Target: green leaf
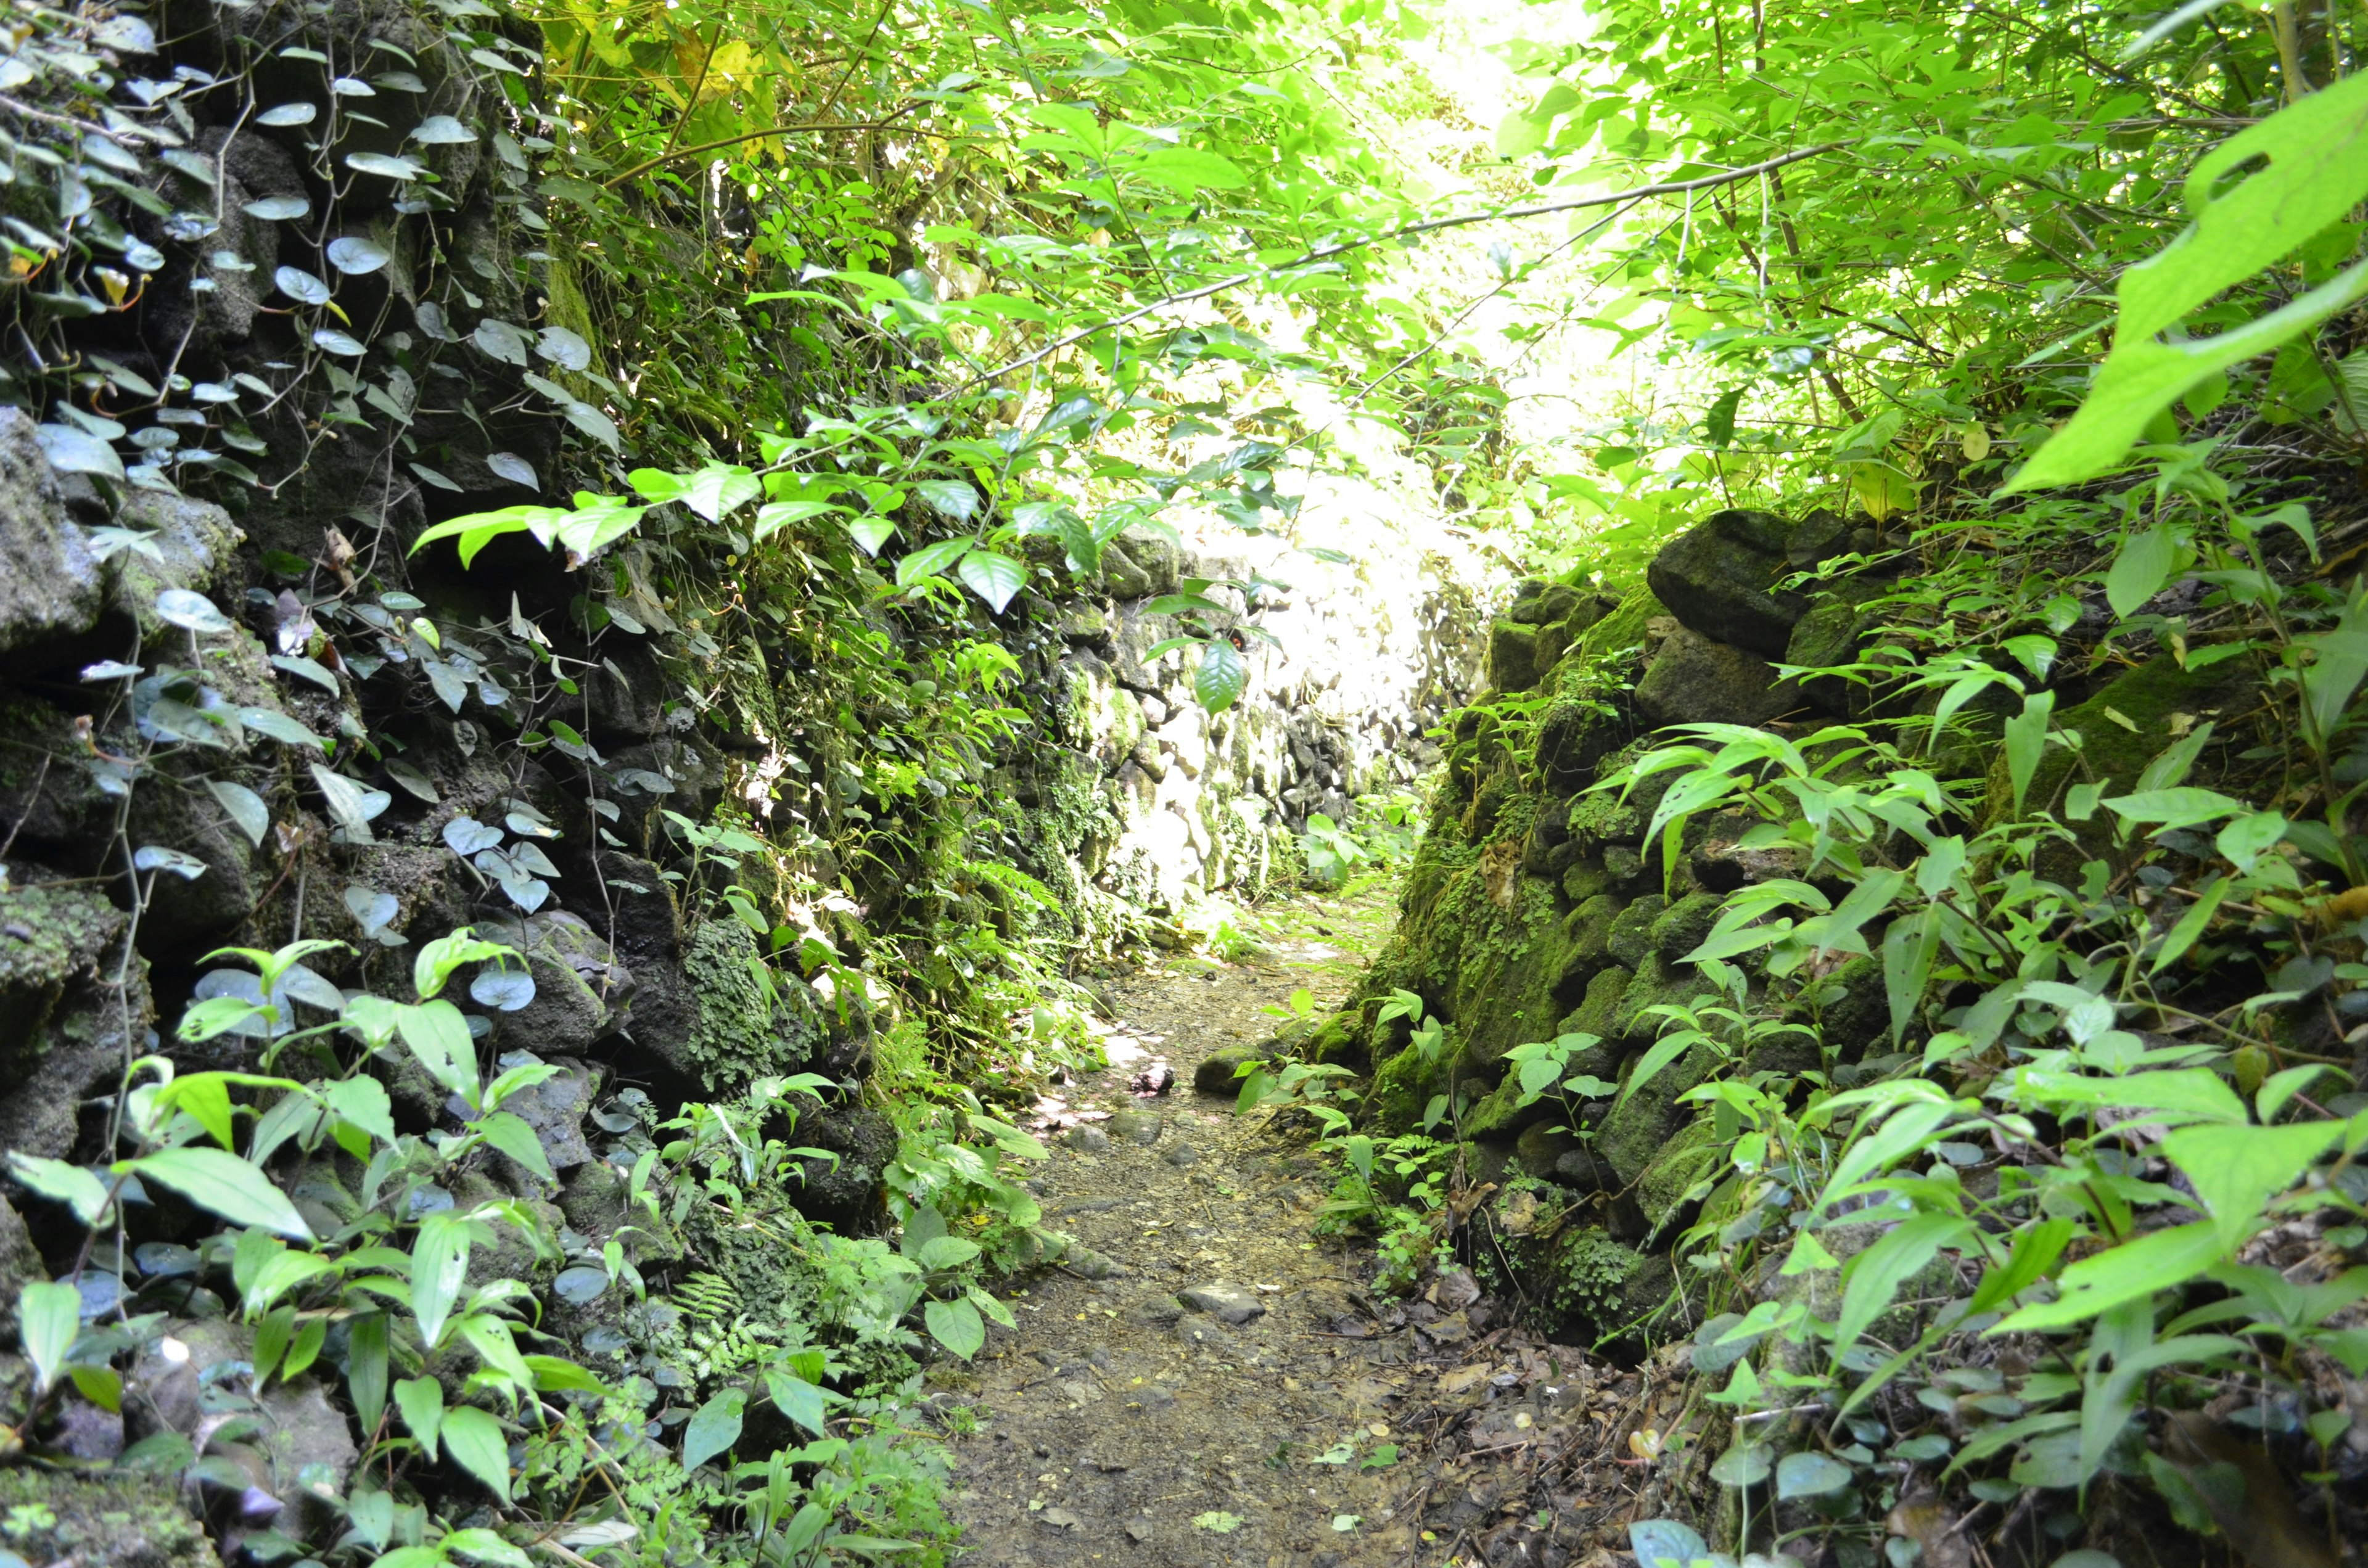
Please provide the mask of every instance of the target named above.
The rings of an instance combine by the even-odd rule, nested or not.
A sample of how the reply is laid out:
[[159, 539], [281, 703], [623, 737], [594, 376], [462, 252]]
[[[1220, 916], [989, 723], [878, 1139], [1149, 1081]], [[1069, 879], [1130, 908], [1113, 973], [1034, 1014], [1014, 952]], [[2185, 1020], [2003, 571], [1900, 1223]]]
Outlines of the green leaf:
[[912, 485], [914, 494], [933, 510], [942, 516], [959, 522], [968, 522], [977, 514], [981, 499], [975, 488], [968, 483], [957, 480], [923, 480]]
[[[2008, 493], [2092, 478], [2116, 464], [2156, 415], [2189, 388], [2238, 362], [2277, 347], [2368, 291], [2368, 262], [2360, 263], [2261, 319], [2205, 337], [2167, 344], [2158, 337], [2196, 308], [2267, 268], [2340, 220], [2368, 191], [2368, 82], [2354, 72], [2226, 141], [2198, 160], [2188, 177], [2185, 200], [2196, 222], [2162, 251], [2121, 274], [2114, 347], [2082, 407], [2006, 487]], [[2267, 159], [2226, 191], [2219, 188], [2231, 173]]]
[[439, 998], [416, 1006], [394, 1008], [396, 1029], [414, 1056], [437, 1082], [473, 1105], [479, 1103], [481, 1094], [474, 1043], [469, 1032], [466, 1017], [452, 1004]]
[[487, 1411], [463, 1405], [445, 1412], [440, 1435], [446, 1454], [506, 1504], [510, 1500], [510, 1476], [506, 1436], [498, 1420]]
[[163, 1150], [117, 1165], [116, 1170], [136, 1173], [144, 1181], [154, 1180], [238, 1226], [256, 1226], [299, 1241], [313, 1241], [312, 1232], [285, 1195], [260, 1171], [235, 1155], [218, 1149], [188, 1147]]
[[2016, 815], [2020, 817], [2024, 809], [2028, 791], [2042, 759], [2055, 698], [2053, 690], [2027, 694], [2021, 711], [2003, 723], [2003, 737]]
[[439, 1340], [452, 1306], [464, 1284], [471, 1245], [468, 1223], [449, 1210], [430, 1212], [421, 1220], [411, 1255], [411, 1301], [424, 1346], [433, 1348]]
[[2222, 1247], [2231, 1255], [2264, 1221], [2269, 1202], [2293, 1187], [2306, 1169], [2331, 1147], [2345, 1129], [2342, 1122], [2323, 1120], [2270, 1127], [2230, 1124], [2192, 1127], [2170, 1132], [2157, 1147], [2182, 1170], [2210, 1212]]
[[324, 1085], [319, 1092], [328, 1109], [341, 1119], [359, 1128], [382, 1142], [393, 1144], [396, 1137], [388, 1091], [377, 1080], [365, 1076], [358, 1076]]
[[226, 779], [211, 779], [206, 782], [209, 791], [251, 845], [259, 847], [270, 825], [269, 811], [262, 798], [245, 785]]
[[2133, 533], [2123, 540], [2106, 579], [2107, 598], [2116, 616], [2126, 619], [2164, 588], [2176, 562], [2178, 542], [2172, 529], [2157, 527]]
[[773, 1402], [783, 1416], [818, 1437], [826, 1435], [827, 1420], [825, 1392], [814, 1383], [785, 1369], [777, 1368], [767, 1373], [767, 1389]]
[[1781, 1500], [1827, 1494], [1850, 1484], [1853, 1473], [1851, 1467], [1829, 1456], [1812, 1452], [1797, 1452], [1784, 1456], [1777, 1464], [1776, 1493]]
[[2182, 1284], [2221, 1261], [2224, 1249], [2214, 1223], [2187, 1224], [2147, 1233], [2133, 1241], [2078, 1261], [2063, 1270], [2056, 1301], [2024, 1307], [1992, 1328], [1992, 1334], [2044, 1331], [2069, 1327], [2123, 1304]]
[[17, 1306], [21, 1346], [36, 1374], [38, 1393], [46, 1393], [66, 1365], [66, 1358], [80, 1332], [81, 1292], [71, 1283], [28, 1281], [20, 1290]]
[[556, 1185], [556, 1177], [537, 1133], [523, 1119], [509, 1111], [496, 1111], [471, 1123], [472, 1130], [484, 1136], [486, 1142], [545, 1181]]
[[973, 549], [963, 555], [958, 566], [958, 574], [995, 613], [1001, 614], [1014, 597], [1028, 582], [1028, 567], [1021, 562], [985, 549]]
[[20, 1183], [43, 1198], [66, 1204], [85, 1227], [96, 1227], [108, 1206], [108, 1187], [91, 1171], [62, 1161], [10, 1151], [7, 1155], [8, 1166]]
[[894, 579], [899, 588], [909, 588], [918, 582], [939, 575], [971, 550], [973, 544], [967, 538], [937, 542], [910, 552], [898, 562]]
[[971, 1359], [984, 1345], [985, 1336], [984, 1322], [976, 1308], [965, 1299], [951, 1301], [928, 1301], [924, 1308], [925, 1320], [930, 1335], [946, 1348], [965, 1360]]
[[1217, 637], [1203, 642], [1194, 678], [1195, 696], [1202, 708], [1212, 715], [1224, 712], [1240, 697], [1246, 686], [1248, 672], [1240, 653], [1226, 638]]
[[375, 1433], [382, 1415], [388, 1389], [389, 1321], [384, 1312], [366, 1312], [350, 1320], [347, 1386], [363, 1433]]
[[1846, 1268], [1842, 1308], [1835, 1324], [1831, 1353], [1837, 1364], [1894, 1301], [1901, 1285], [1924, 1267], [1943, 1246], [1961, 1247], [1972, 1240], [1971, 1225], [1954, 1214], [1920, 1214], [1899, 1222], [1850, 1259]]
[[732, 1448], [738, 1440], [742, 1431], [746, 1392], [738, 1389], [727, 1389], [706, 1401], [686, 1424], [681, 1461], [685, 1470], [691, 1470]]
[[437, 1450], [444, 1413], [444, 1400], [441, 1386], [435, 1379], [424, 1377], [402, 1381], [395, 1387], [395, 1401], [405, 1426], [427, 1454], [433, 1456]]
[[1494, 149], [1499, 157], [1508, 161], [1524, 158], [1541, 150], [1545, 144], [1549, 129], [1547, 121], [1533, 118], [1526, 110], [1515, 110], [1499, 120], [1493, 136]]

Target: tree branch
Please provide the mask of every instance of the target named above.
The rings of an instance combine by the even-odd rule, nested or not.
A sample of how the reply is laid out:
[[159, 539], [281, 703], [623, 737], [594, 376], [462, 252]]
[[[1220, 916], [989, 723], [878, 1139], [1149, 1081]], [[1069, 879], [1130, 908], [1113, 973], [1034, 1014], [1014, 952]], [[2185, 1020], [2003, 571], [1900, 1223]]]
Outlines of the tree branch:
[[1758, 176], [1790, 165], [1837, 151], [1849, 143], [1835, 142], [1798, 150], [1752, 165], [1685, 181], [1666, 182], [1613, 194], [1463, 214], [1419, 222], [1357, 239], [1314, 247], [1299, 256], [1261, 271], [1239, 273], [1167, 298], [1063, 336], [1038, 350], [976, 377], [956, 391], [962, 391], [1033, 365], [1069, 347], [1170, 308], [1363, 248], [1435, 232], [1483, 222], [1508, 221], [1634, 202], [1648, 198], [1713, 188]]

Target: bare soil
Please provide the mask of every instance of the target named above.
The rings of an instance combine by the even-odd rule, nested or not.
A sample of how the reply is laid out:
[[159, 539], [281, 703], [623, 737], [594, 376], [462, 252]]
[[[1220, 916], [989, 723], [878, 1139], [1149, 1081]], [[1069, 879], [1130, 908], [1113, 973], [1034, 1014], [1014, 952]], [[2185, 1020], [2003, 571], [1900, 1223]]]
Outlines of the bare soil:
[[[1372, 1295], [1370, 1247], [1315, 1231], [1331, 1176], [1302, 1118], [1235, 1115], [1232, 1097], [1195, 1094], [1192, 1070], [1213, 1051], [1269, 1037], [1300, 987], [1327, 1006], [1343, 997], [1395, 915], [1387, 887], [1335, 898], [1302, 898], [1265, 915], [1266, 946], [1240, 962], [1172, 960], [1114, 984], [1109, 1066], [1039, 1107], [1053, 1155], [1034, 1181], [1050, 1225], [1081, 1244], [1068, 1266], [1010, 1293], [1019, 1331], [996, 1331], [969, 1373], [950, 1382], [965, 1562], [1008, 1568], [1121, 1562], [1147, 1568], [1402, 1568], [1449, 1563], [1613, 1564], [1631, 1506], [1622, 1446], [1665, 1383], [1531, 1338], [1500, 1321], [1452, 1260], [1410, 1301]], [[1213, 1285], [1233, 1288], [1257, 1314], [1234, 1324], [1179, 1298]], [[1130, 1087], [1162, 1065], [1177, 1078], [1165, 1094]]]

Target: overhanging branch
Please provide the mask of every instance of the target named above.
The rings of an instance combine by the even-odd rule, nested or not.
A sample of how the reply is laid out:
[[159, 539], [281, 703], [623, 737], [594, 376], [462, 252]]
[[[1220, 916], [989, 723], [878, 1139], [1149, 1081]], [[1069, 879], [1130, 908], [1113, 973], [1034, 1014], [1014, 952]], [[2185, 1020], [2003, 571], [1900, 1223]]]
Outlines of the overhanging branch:
[[1666, 182], [1612, 194], [1455, 215], [1408, 224], [1361, 238], [1315, 247], [1299, 256], [1258, 271], [1240, 273], [1168, 297], [1099, 324], [1067, 334], [1038, 350], [973, 378], [957, 391], [963, 391], [1031, 366], [1068, 347], [1173, 307], [1364, 248], [1417, 235], [1484, 222], [1509, 221], [1637, 201], [1648, 198], [1697, 191], [1744, 181], [1849, 145], [1836, 141], [1799, 150], [1751, 165], [1684, 181]]

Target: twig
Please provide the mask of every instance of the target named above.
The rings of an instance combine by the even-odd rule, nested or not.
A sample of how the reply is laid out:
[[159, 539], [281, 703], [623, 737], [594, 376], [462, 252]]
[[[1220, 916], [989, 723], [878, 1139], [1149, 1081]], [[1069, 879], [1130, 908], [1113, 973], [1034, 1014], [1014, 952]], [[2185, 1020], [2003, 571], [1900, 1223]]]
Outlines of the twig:
[[1266, 270], [1237, 274], [1121, 314], [1107, 322], [1064, 335], [1044, 347], [975, 378], [957, 389], [957, 392], [1030, 366], [1076, 344], [1177, 305], [1196, 301], [1279, 273], [1291, 271], [1361, 249], [1429, 233], [1482, 222], [1500, 222], [1632, 202], [1656, 196], [1680, 194], [1735, 183], [1840, 149], [1848, 143], [1836, 142], [1799, 150], [1759, 164], [1691, 180], [1660, 183], [1614, 194], [1456, 215], [1405, 225], [1364, 237], [1315, 247]]

